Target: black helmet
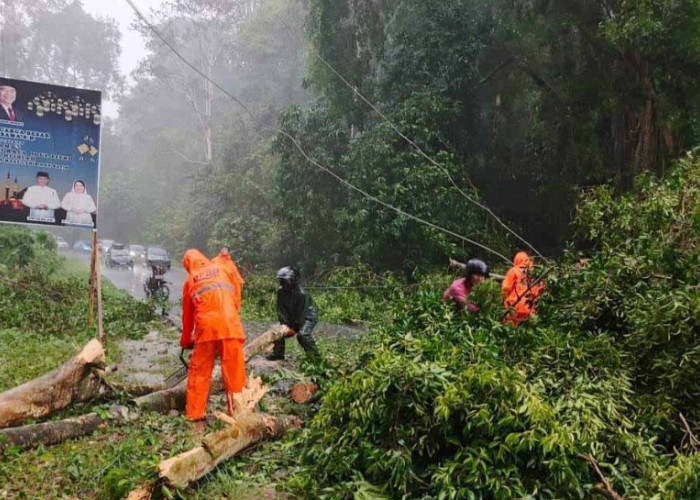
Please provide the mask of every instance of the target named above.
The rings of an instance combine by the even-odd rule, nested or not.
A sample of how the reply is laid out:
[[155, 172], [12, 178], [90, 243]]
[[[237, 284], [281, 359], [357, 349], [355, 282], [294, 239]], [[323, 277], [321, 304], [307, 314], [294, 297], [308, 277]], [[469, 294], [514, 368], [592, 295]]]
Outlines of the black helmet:
[[281, 268], [277, 271], [276, 278], [283, 287], [292, 287], [298, 284], [300, 280], [300, 273], [298, 268], [293, 267], [289, 266], [286, 266]]
[[489, 275], [489, 270], [488, 266], [485, 262], [480, 259], [475, 258], [470, 260], [466, 263], [464, 276], [468, 278], [475, 274], [483, 276], [488, 279]]

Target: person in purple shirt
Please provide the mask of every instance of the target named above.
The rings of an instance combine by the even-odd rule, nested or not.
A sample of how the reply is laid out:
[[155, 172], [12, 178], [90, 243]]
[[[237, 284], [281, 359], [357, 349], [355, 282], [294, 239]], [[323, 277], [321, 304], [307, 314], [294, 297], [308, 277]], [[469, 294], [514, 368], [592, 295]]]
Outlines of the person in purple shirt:
[[479, 259], [470, 259], [466, 264], [464, 268], [464, 277], [456, 280], [451, 284], [443, 294], [442, 301], [446, 302], [451, 299], [457, 310], [467, 310], [472, 313], [478, 312], [478, 306], [468, 301], [468, 296], [475, 287], [484, 281], [489, 275], [489, 269], [486, 263]]

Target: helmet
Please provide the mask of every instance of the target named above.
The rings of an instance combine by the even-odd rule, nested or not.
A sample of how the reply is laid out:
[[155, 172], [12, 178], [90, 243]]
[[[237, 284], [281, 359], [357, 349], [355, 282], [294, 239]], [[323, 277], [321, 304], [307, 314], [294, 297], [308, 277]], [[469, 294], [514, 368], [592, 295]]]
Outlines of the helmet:
[[277, 271], [276, 278], [282, 286], [286, 288], [290, 288], [295, 286], [299, 283], [300, 279], [300, 273], [298, 268], [293, 267], [289, 266], [286, 266], [281, 268]]
[[483, 276], [488, 279], [489, 275], [489, 270], [488, 266], [485, 262], [480, 259], [473, 258], [469, 260], [466, 264], [465, 269], [465, 277], [469, 277], [475, 274]]

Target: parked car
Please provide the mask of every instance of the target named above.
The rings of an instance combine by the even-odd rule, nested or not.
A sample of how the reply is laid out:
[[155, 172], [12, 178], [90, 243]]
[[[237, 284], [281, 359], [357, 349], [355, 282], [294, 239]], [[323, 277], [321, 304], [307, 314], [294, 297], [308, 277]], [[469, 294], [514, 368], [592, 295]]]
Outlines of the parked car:
[[148, 246], [146, 250], [146, 264], [149, 266], [160, 266], [165, 268], [169, 270], [171, 267], [171, 259], [167, 251], [163, 248], [159, 246]]
[[70, 249], [69, 245], [65, 239], [60, 236], [55, 236], [55, 240], [58, 252], [59, 251], [66, 251]]
[[125, 245], [118, 243], [113, 243], [105, 254], [105, 265], [109, 268], [129, 268], [133, 270], [134, 262], [129, 253], [129, 251]]
[[128, 246], [129, 253], [134, 261], [139, 261], [143, 262], [146, 258], [146, 247], [136, 244], [132, 244]]
[[74, 243], [73, 248], [74, 251], [80, 253], [91, 253], [92, 249], [92, 246], [90, 241], [84, 240], [79, 240]]
[[103, 254], [103, 255], [107, 253], [111, 247], [115, 242], [114, 240], [105, 239], [102, 239], [98, 240], [98, 246]]

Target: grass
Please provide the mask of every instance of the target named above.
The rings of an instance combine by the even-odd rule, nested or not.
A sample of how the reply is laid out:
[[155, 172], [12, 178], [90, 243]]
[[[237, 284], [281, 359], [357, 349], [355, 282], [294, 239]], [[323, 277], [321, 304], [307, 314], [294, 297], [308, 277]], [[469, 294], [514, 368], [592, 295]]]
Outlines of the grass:
[[137, 421], [123, 425], [104, 427], [91, 436], [50, 447], [20, 452], [11, 450], [7, 451], [0, 462], [0, 477], [6, 478], [0, 488], [0, 498], [3, 490], [8, 492], [8, 498], [27, 499], [59, 499], [68, 497], [87, 499], [122, 499], [131, 489], [153, 478], [158, 462], [162, 459], [197, 445], [197, 438], [190, 433], [188, 424], [183, 417], [169, 417], [152, 414], [141, 415]]
[[[52, 446], [23, 451], [10, 448], [0, 453], [0, 499], [112, 499], [123, 498], [130, 490], [156, 478], [158, 462], [197, 445], [202, 441], [192, 433], [185, 417], [145, 413], [133, 422], [104, 425], [93, 435]], [[0, 391], [14, 387], [56, 368], [76, 353], [96, 332], [86, 325], [87, 288], [88, 274], [83, 263], [62, 259], [52, 272], [28, 269], [4, 278], [0, 274], [0, 292], [13, 295], [13, 299], [0, 303], [0, 316], [12, 318], [13, 325], [0, 330]], [[294, 447], [297, 432], [291, 432], [281, 441], [263, 444], [222, 465], [192, 488], [176, 493], [182, 499], [236, 498], [241, 499], [293, 499], [286, 486], [286, 476], [296, 467]], [[341, 367], [351, 366], [368, 344], [362, 331], [321, 323], [314, 334], [326, 361], [322, 366], [309, 365], [296, 339], [287, 340], [287, 354], [290, 364], [301, 367], [306, 373], [280, 371], [269, 378], [270, 385], [280, 378], [311, 377], [321, 381], [322, 391], [329, 375]], [[164, 337], [176, 342], [180, 333], [165, 325], [143, 304], [104, 282], [105, 328], [107, 332], [108, 363], [118, 363], [121, 356], [120, 343], [126, 339], [139, 340], [150, 330], [156, 329]], [[267, 395], [260, 408], [273, 414], [296, 414], [307, 420], [315, 412], [312, 406], [295, 404], [285, 396]], [[108, 403], [95, 402], [75, 405], [53, 415], [51, 419], [104, 411]], [[268, 310], [274, 307], [274, 294], [260, 294], [265, 307], [249, 307], [255, 317], [272, 323], [277, 317]], [[159, 370], [170, 371], [171, 358], [160, 355], [153, 360]], [[254, 294], [249, 301], [255, 303]]]

